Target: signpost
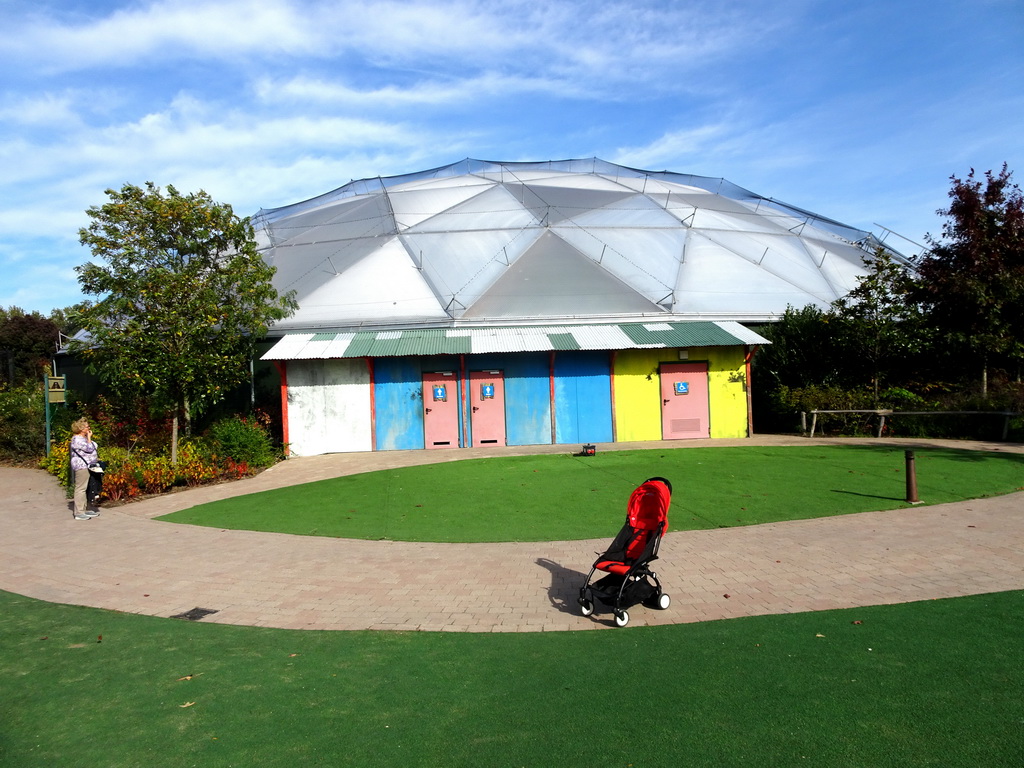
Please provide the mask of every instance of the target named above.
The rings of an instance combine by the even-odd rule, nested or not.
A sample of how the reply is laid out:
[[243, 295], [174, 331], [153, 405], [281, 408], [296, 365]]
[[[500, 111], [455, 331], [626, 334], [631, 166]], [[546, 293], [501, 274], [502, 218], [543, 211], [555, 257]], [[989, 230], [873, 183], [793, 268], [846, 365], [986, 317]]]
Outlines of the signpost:
[[47, 375], [44, 379], [44, 387], [45, 391], [44, 398], [45, 420], [45, 455], [49, 457], [51, 445], [50, 408], [50, 403], [58, 403], [62, 404], [66, 402], [66, 376], [52, 376]]
[[66, 376], [47, 376], [47, 390], [49, 403], [65, 403], [66, 383]]

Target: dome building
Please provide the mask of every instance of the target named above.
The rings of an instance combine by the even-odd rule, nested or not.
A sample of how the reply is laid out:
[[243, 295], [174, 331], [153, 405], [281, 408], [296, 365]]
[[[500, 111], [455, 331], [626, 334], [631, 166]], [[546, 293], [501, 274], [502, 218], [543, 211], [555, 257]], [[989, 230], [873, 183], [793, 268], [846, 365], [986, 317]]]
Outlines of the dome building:
[[420, 173], [357, 181], [310, 200], [258, 213], [253, 222], [264, 258], [276, 268], [275, 288], [295, 292], [299, 310], [270, 330], [275, 344], [265, 355], [280, 371], [286, 438], [294, 455], [347, 451], [748, 436], [750, 432], [749, 361], [763, 339], [741, 324], [778, 319], [789, 306], [827, 306], [853, 288], [865, 271], [864, 258], [878, 243], [871, 234], [748, 191], [721, 179], [632, 169], [595, 159], [534, 163], [505, 163], [469, 160]]

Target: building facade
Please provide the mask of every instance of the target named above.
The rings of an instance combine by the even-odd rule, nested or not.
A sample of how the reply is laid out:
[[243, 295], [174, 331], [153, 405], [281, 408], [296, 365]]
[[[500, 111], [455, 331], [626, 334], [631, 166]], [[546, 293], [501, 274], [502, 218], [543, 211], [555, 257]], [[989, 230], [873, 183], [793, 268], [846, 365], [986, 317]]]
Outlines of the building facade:
[[762, 338], [736, 323], [691, 322], [485, 329], [469, 331], [325, 333], [290, 334], [263, 356], [279, 367], [284, 434], [291, 455], [374, 450], [407, 450], [510, 445], [576, 444], [650, 440], [748, 436], [750, 432], [750, 360]]
[[275, 267], [275, 288], [295, 295], [299, 310], [270, 329], [273, 346], [263, 357], [280, 371], [285, 439], [296, 456], [341, 451], [397, 450], [746, 436], [750, 433], [750, 358], [765, 340], [740, 324], [776, 320], [790, 306], [827, 306], [850, 291], [866, 271], [865, 258], [878, 244], [871, 234], [749, 191], [721, 179], [627, 168], [595, 159], [535, 163], [503, 163], [473, 160], [402, 176], [355, 181], [316, 198], [257, 214], [253, 223], [264, 258]]

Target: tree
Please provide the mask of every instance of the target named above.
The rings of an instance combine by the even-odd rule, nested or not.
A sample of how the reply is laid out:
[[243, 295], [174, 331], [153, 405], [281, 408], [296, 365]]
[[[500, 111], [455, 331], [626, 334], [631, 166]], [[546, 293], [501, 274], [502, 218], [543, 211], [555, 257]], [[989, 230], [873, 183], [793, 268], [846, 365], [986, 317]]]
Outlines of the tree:
[[171, 461], [176, 464], [179, 417], [187, 435], [192, 417], [220, 400], [246, 378], [256, 341], [264, 336], [270, 323], [288, 316], [297, 306], [291, 294], [280, 296], [270, 282], [275, 270], [259, 258], [250, 219], [237, 217], [229, 205], [216, 202], [204, 191], [183, 195], [170, 185], [165, 192], [149, 181], [144, 189], [127, 183], [120, 191], [105, 190], [110, 202], [87, 210], [92, 223], [79, 231], [80, 240], [105, 266], [90, 262], [76, 268], [83, 293], [100, 297], [76, 316], [88, 339], [72, 342], [71, 349], [86, 358], [90, 369], [116, 390], [146, 394], [155, 408], [172, 416]]
[[57, 348], [58, 336], [58, 326], [51, 320], [36, 312], [26, 313], [22, 309], [13, 306], [6, 310], [0, 308], [0, 362], [3, 366], [0, 378], [12, 388], [23, 382], [41, 382], [50, 365], [50, 361]]
[[891, 252], [880, 246], [865, 261], [869, 271], [858, 280], [858, 285], [845, 296], [832, 304], [833, 311], [843, 325], [842, 342], [846, 354], [863, 361], [869, 368], [875, 408], [879, 407], [881, 383], [888, 379], [896, 368], [903, 368], [907, 360], [913, 358], [922, 344], [920, 307], [909, 298], [916, 285], [916, 277], [911, 269], [896, 260]]
[[49, 319], [55, 323], [61, 335], [68, 337], [72, 336], [81, 329], [78, 324], [78, 319], [88, 306], [88, 302], [80, 302], [69, 307], [61, 308], [56, 308], [50, 311]]
[[792, 388], [838, 385], [844, 383], [846, 352], [839, 348], [840, 330], [833, 316], [813, 304], [798, 309], [790, 306], [777, 322], [759, 328], [759, 332], [772, 343], [760, 349], [755, 359], [758, 370], [758, 381], [771, 389], [783, 386]]
[[930, 248], [921, 258], [917, 266], [921, 279], [918, 293], [931, 323], [943, 332], [949, 340], [971, 351], [980, 363], [983, 394], [987, 396], [990, 364], [999, 359], [1020, 363], [1024, 356], [1024, 198], [1005, 163], [999, 173], [986, 172], [984, 181], [976, 178], [973, 168], [965, 180], [951, 176], [950, 207], [937, 212], [946, 218], [940, 239], [928, 237]]

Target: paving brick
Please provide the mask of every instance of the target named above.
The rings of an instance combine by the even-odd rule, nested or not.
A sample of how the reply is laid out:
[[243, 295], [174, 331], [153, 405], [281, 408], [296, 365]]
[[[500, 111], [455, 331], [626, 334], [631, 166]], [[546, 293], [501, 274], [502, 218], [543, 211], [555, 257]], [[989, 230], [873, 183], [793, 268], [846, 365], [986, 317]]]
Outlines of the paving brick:
[[[452, 452], [417, 451], [330, 455], [289, 460], [242, 482], [193, 489], [106, 510], [92, 521], [73, 521], [57, 482], [40, 470], [0, 468], [4, 498], [0, 500], [0, 588], [49, 601], [85, 605], [165, 617], [198, 607], [218, 610], [203, 622], [304, 629], [496, 632], [585, 630], [615, 626], [604, 605], [591, 619], [579, 616], [576, 598], [594, 558], [608, 540], [463, 545], [357, 541], [173, 525], [153, 518], [198, 503], [356, 472], [496, 454], [495, 448]], [[672, 533], [666, 537], [656, 569], [673, 601], [666, 612], [631, 608], [630, 626], [647, 626], [918, 600], [1024, 588], [1024, 493], [956, 504], [740, 528]], [[678, 447], [810, 443], [798, 438], [756, 438], [751, 441], [688, 441]], [[957, 443], [955, 447], [1024, 452], [1024, 445]], [[564, 452], [565, 447], [526, 447], [506, 453]], [[605, 451], [645, 446], [621, 443]]]

